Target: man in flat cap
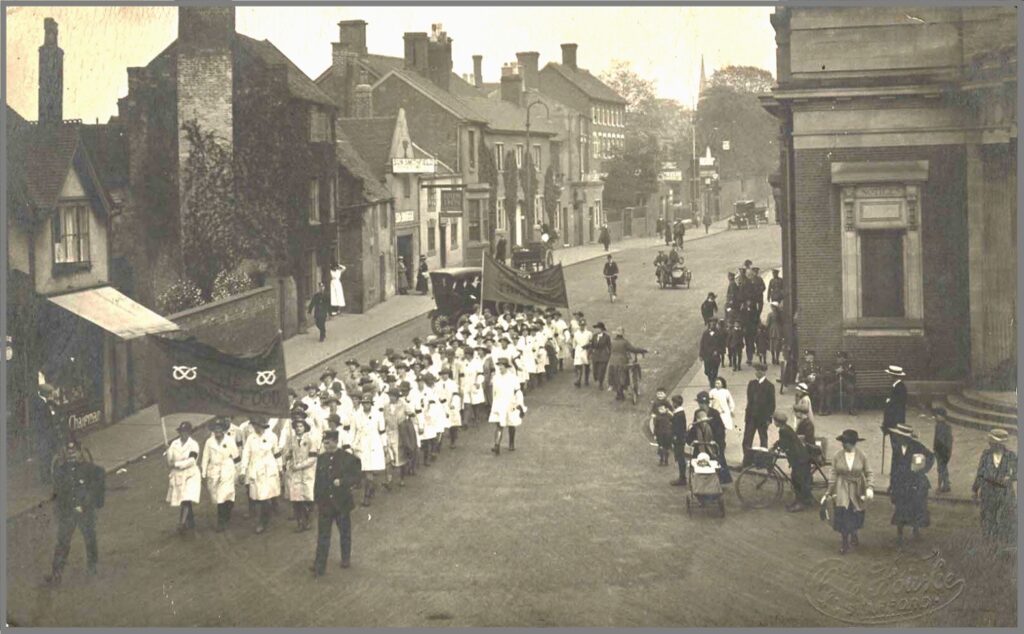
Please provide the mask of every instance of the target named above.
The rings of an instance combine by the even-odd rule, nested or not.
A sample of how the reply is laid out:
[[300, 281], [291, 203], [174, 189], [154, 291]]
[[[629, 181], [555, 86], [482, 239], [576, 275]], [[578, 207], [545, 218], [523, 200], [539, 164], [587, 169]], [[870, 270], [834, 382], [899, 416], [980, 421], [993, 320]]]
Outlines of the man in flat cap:
[[69, 439], [60, 455], [54, 460], [53, 471], [54, 496], [57, 521], [57, 542], [52, 563], [52, 572], [45, 579], [51, 586], [60, 584], [64, 567], [70, 550], [71, 540], [76, 529], [81, 531], [85, 544], [88, 575], [95, 575], [98, 556], [96, 533], [96, 511], [104, 506], [105, 496], [105, 470], [89, 461], [78, 440]]

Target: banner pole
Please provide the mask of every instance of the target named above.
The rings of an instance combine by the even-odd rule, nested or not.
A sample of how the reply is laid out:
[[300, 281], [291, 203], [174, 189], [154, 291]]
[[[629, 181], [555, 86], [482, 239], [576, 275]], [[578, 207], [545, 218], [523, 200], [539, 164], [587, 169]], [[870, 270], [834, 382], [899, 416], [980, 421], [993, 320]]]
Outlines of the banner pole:
[[165, 420], [163, 416], [161, 416], [160, 419], [163, 436], [165, 445], [165, 449], [169, 447], [169, 442], [166, 428], [165, 424]]
[[488, 257], [486, 251], [482, 254], [481, 269], [480, 300], [478, 308], [478, 317], [483, 317], [483, 307], [484, 299], [483, 297], [484, 281], [486, 273], [486, 264]]

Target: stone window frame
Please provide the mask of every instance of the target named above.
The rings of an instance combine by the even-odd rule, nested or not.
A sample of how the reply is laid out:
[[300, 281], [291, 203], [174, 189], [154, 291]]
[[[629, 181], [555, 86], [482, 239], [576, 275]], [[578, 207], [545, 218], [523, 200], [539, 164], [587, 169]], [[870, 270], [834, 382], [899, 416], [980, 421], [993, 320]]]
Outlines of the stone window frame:
[[[840, 217], [842, 277], [842, 321], [845, 334], [857, 336], [923, 336], [923, 254], [920, 216], [922, 212], [922, 186], [928, 179], [929, 161], [868, 161], [864, 162], [831, 162], [832, 191]], [[895, 318], [862, 317], [861, 258], [860, 235], [870, 230], [898, 230], [903, 232], [904, 300], [904, 316]]]

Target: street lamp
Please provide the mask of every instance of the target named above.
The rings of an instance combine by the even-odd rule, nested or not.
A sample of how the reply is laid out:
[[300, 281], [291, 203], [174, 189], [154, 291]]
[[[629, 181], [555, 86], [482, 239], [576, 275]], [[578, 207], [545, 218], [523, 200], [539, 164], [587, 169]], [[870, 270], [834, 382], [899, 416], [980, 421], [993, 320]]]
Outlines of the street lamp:
[[[530, 142], [530, 116], [532, 108], [537, 105], [541, 105], [545, 110], [547, 119], [550, 120], [550, 110], [546, 103], [539, 100], [535, 100], [527, 105], [525, 126], [526, 132], [526, 145], [525, 152], [530, 157], [532, 163], [532, 148]], [[528, 241], [532, 241], [533, 233], [533, 222], [527, 222], [527, 237]], [[535, 191], [530, 191], [525, 194], [532, 197], [531, 205], [536, 200]], [[535, 184], [537, 178], [535, 174], [529, 176]], [[535, 165], [535, 170], [539, 171], [540, 165]], [[534, 217], [538, 213], [534, 208]], [[522, 161], [526, 164], [526, 156]]]

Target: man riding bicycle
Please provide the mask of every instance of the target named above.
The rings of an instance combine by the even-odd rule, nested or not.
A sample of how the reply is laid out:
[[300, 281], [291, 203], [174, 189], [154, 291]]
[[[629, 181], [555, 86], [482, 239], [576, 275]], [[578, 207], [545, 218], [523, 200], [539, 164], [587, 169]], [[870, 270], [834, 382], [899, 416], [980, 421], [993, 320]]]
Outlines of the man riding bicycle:
[[616, 283], [619, 272], [617, 263], [613, 261], [613, 257], [610, 253], [604, 266], [603, 271], [613, 302], [617, 295], [617, 288]]

